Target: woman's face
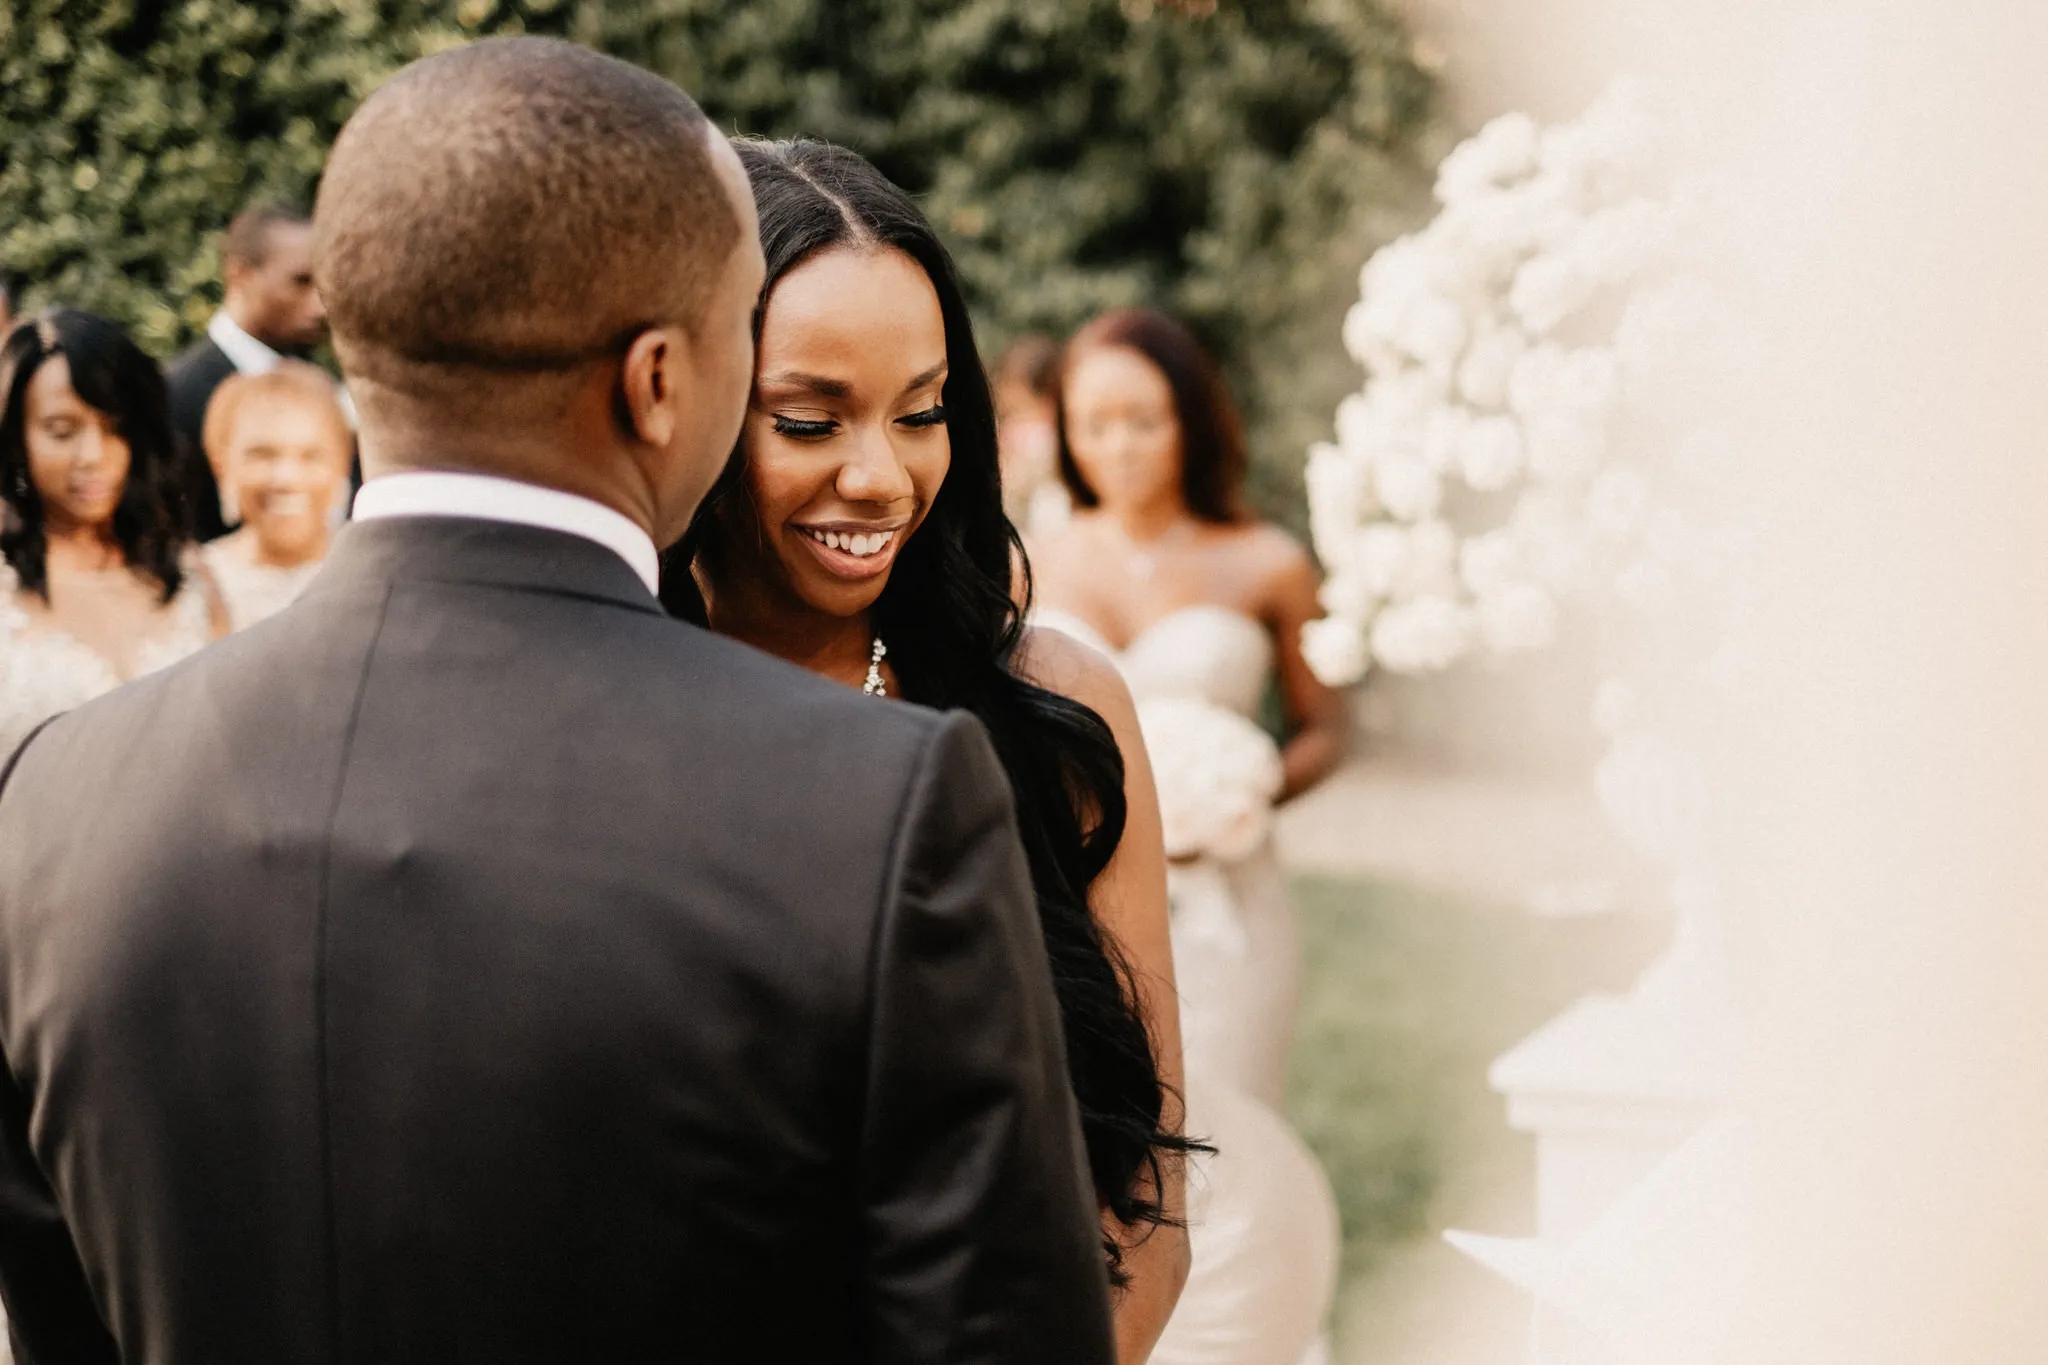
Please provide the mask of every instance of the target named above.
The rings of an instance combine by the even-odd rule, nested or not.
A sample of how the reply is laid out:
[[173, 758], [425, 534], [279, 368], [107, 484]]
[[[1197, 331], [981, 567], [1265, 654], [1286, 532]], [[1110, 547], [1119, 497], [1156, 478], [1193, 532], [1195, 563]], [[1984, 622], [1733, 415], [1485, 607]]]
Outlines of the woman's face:
[[282, 563], [300, 563], [325, 553], [334, 506], [351, 459], [349, 441], [336, 413], [322, 411], [311, 402], [287, 394], [261, 393], [246, 397], [233, 421], [217, 472], [241, 512], [243, 523], [256, 537], [264, 557]]
[[1171, 387], [1164, 372], [1141, 352], [1124, 346], [1093, 346], [1081, 352], [1069, 366], [1063, 387], [1065, 437], [1078, 469], [1103, 506], [1108, 509], [1150, 507], [1166, 500], [1179, 501], [1182, 471], [1182, 433]]
[[24, 397], [24, 435], [30, 480], [41, 500], [46, 527], [55, 532], [110, 526], [125, 489], [131, 461], [130, 448], [113, 417], [84, 402], [73, 389], [67, 357], [58, 354], [45, 360], [30, 378]]
[[949, 470], [950, 444], [941, 397], [948, 372], [944, 324], [936, 291], [920, 265], [899, 250], [832, 248], [785, 274], [769, 294], [763, 316], [754, 388], [743, 436], [754, 526], [733, 526], [727, 538], [740, 572], [757, 573], [813, 610], [842, 618], [864, 612], [879, 598], [901, 549], [926, 516]]

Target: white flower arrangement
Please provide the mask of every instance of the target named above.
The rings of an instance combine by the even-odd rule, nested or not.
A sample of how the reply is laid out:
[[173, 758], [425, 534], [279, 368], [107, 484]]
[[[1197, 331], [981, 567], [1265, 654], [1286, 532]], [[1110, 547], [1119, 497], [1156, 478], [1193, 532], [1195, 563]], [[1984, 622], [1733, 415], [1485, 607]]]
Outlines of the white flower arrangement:
[[1544, 648], [1556, 637], [1564, 597], [1598, 588], [1648, 610], [1668, 598], [1671, 558], [1646, 545], [1662, 469], [1647, 446], [1672, 443], [1668, 433], [1646, 432], [1638, 411], [1654, 401], [1667, 411], [1673, 383], [1727, 349], [1711, 291], [1691, 276], [1688, 230], [1701, 196], [1663, 171], [1663, 131], [1635, 86], [1619, 84], [1575, 122], [1545, 129], [1521, 113], [1497, 118], [1443, 160], [1435, 188], [1441, 211], [1428, 226], [1379, 250], [1361, 272], [1361, 296], [1342, 329], [1347, 350], [1367, 369], [1367, 383], [1338, 406], [1335, 439], [1310, 451], [1307, 474], [1313, 541], [1328, 574], [1320, 601], [1327, 615], [1303, 633], [1309, 666], [1329, 685], [1354, 683], [1374, 664], [1400, 673], [1441, 670], [1479, 648], [1502, 654]]
[[1263, 846], [1270, 828], [1272, 806], [1280, 793], [1283, 775], [1279, 753], [1272, 739], [1254, 723], [1235, 713], [1196, 698], [1162, 697], [1140, 701], [1137, 714], [1159, 794], [1167, 855], [1174, 859], [1205, 859], [1227, 864], [1246, 858]]

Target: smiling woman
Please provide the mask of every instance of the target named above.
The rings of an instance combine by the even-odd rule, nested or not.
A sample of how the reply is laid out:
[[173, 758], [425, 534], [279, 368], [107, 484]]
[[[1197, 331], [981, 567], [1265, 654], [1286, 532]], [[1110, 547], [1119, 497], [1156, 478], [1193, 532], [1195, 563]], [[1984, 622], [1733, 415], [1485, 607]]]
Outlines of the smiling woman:
[[783, 276], [765, 302], [758, 362], [760, 373], [745, 432], [748, 499], [759, 525], [775, 533], [764, 540], [733, 539], [727, 593], [782, 593], [814, 610], [794, 613], [747, 612], [747, 617], [796, 624], [842, 619], [869, 607], [902, 547], [926, 518], [951, 465], [951, 448], [942, 396], [949, 372], [944, 319], [933, 285], [915, 260], [893, 248], [836, 247], [818, 252]]
[[287, 606], [308, 583], [329, 549], [340, 500], [345, 494], [354, 441], [330, 377], [310, 364], [286, 360], [267, 373], [230, 376], [215, 393], [206, 415], [203, 444], [224, 504], [235, 508], [241, 528], [206, 545], [200, 553], [217, 580], [235, 629], [243, 628]]
[[1128, 695], [1107, 665], [1084, 650], [1026, 631], [1010, 588], [1018, 541], [1002, 509], [993, 401], [949, 257], [913, 203], [857, 155], [817, 143], [738, 144], [757, 206], [768, 277], [757, 314], [756, 382], [738, 448], [724, 477], [664, 566], [663, 595], [671, 610], [843, 683], [929, 706], [970, 710], [984, 725], [1008, 776], [1061, 1012], [1068, 1066], [1102, 1221], [1106, 1271], [1122, 1287], [1116, 1325], [1121, 1358], [1143, 1361], [1163, 1328], [1185, 1278], [1178, 1047], [1158, 805]]

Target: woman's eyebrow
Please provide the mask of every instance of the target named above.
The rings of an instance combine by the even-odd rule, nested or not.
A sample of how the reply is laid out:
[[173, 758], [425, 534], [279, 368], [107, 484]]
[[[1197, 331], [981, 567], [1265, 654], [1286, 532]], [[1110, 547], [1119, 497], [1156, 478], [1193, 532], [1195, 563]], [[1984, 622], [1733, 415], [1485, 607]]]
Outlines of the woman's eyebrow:
[[851, 386], [844, 381], [801, 372], [788, 371], [764, 376], [758, 381], [765, 387], [790, 387], [808, 390], [824, 397], [845, 398], [851, 394]]
[[915, 377], [905, 386], [903, 393], [908, 394], [924, 387], [938, 378], [948, 370], [948, 361], [941, 361]]

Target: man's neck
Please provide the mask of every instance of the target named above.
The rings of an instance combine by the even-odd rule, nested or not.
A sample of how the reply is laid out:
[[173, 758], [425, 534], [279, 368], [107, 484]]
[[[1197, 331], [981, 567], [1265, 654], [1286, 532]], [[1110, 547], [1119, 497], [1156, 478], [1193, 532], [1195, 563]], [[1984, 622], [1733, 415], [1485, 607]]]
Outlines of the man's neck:
[[[656, 490], [628, 451], [603, 438], [614, 420], [605, 394], [575, 395], [560, 403], [531, 404], [492, 412], [450, 405], [381, 384], [366, 376], [351, 375], [348, 380], [359, 410], [359, 454], [365, 479], [406, 471], [480, 474], [554, 490], [593, 501], [623, 516], [662, 544]], [[457, 403], [472, 396], [455, 389], [448, 396]]]

